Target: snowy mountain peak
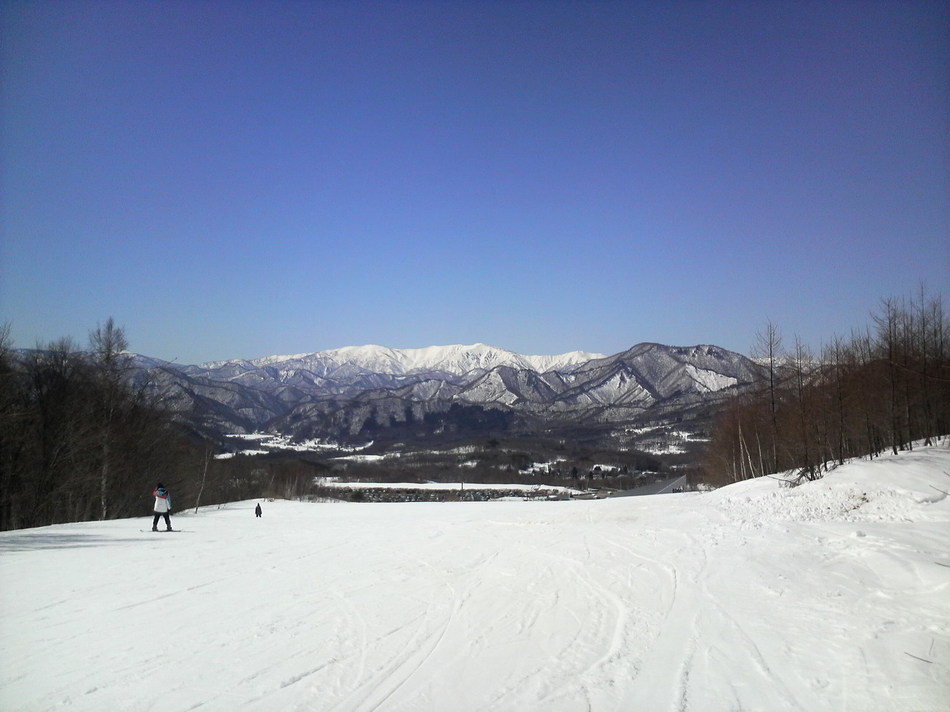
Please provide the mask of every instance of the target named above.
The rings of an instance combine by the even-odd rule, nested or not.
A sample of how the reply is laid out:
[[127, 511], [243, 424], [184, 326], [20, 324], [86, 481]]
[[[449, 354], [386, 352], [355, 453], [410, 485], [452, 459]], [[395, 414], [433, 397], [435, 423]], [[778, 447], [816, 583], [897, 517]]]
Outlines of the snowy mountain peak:
[[[492, 418], [531, 420], [528, 429], [547, 422], [588, 422], [601, 424], [643, 417], [652, 409], [665, 414], [719, 398], [732, 388], [743, 388], [761, 376], [761, 367], [741, 355], [710, 345], [679, 347], [645, 342], [612, 356], [577, 351], [548, 356], [524, 355], [482, 343], [399, 349], [370, 344], [289, 356], [270, 356], [253, 361], [237, 360], [201, 366], [162, 369], [155, 377], [178, 389], [177, 409], [199, 414], [214, 428], [247, 431], [263, 427], [301, 438], [359, 438], [365, 429], [406, 429], [415, 422], [445, 422], [446, 418], [461, 418], [461, 422], [447, 424], [452, 428], [482, 428], [481, 407], [494, 411]], [[463, 408], [474, 407], [475, 418], [469, 418]]]
[[[501, 366], [530, 369], [541, 372], [556, 370], [568, 370], [594, 359], [603, 358], [602, 354], [575, 351], [557, 355], [526, 355], [480, 343], [468, 345], [448, 345], [419, 348], [399, 349], [376, 345], [352, 346], [306, 354], [287, 356], [270, 356], [246, 362], [257, 367], [275, 367], [281, 370], [300, 368], [329, 373], [344, 365], [373, 373], [401, 375], [430, 371], [461, 375], [475, 371], [486, 371]], [[223, 362], [205, 365], [219, 369]]]

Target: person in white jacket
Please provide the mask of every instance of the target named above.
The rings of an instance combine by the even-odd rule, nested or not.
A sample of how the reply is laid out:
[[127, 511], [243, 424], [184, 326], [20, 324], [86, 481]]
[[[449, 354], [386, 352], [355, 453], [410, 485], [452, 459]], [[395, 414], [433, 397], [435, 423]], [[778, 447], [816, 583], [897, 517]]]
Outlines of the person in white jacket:
[[172, 508], [170, 495], [167, 489], [159, 482], [153, 492], [155, 497], [153, 527], [152, 525], [152, 531], [158, 531], [157, 527], [160, 517], [164, 517], [166, 527], [166, 531], [172, 531], [172, 527], [170, 521], [170, 512]]

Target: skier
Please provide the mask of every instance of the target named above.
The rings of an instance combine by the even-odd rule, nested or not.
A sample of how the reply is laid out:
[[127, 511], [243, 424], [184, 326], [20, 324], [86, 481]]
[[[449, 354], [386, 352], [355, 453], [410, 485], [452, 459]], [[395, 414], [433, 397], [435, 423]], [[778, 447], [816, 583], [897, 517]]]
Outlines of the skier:
[[160, 481], [153, 492], [155, 497], [154, 512], [152, 531], [158, 531], [157, 527], [160, 517], [164, 517], [166, 527], [166, 531], [172, 531], [169, 514], [172, 508], [170, 494]]
[[260, 503], [258, 503], [255, 509], [255, 513], [256, 517], [261, 517], [262, 515], [262, 509]]

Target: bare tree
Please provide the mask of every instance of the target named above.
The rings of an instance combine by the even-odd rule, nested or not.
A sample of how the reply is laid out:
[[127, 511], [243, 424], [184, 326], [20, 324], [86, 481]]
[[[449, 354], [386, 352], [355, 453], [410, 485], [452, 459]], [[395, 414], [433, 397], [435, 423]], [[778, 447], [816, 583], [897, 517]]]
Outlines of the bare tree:
[[[950, 354], [947, 347], [948, 322], [940, 298], [929, 298], [924, 287], [911, 300], [882, 299], [880, 311], [870, 316], [874, 327], [852, 332], [850, 343], [837, 337], [823, 350], [822, 361], [816, 361], [798, 337], [787, 363], [775, 364], [777, 330], [771, 325], [758, 338], [755, 349], [772, 368], [769, 382], [754, 392], [735, 398], [715, 424], [707, 454], [707, 469], [719, 467], [736, 479], [763, 474], [761, 453], [758, 468], [753, 460], [754, 446], [761, 452], [760, 437], [768, 429], [767, 448], [773, 455], [774, 471], [799, 467], [804, 478], [814, 478], [832, 462], [843, 463], [847, 457], [878, 455], [887, 448], [895, 453], [912, 447], [915, 440], [932, 441], [933, 437], [950, 431]], [[730, 478], [720, 472], [719, 482]]]
[[898, 396], [899, 387], [898, 380], [898, 369], [900, 310], [896, 300], [891, 298], [882, 301], [883, 314], [873, 316], [877, 326], [879, 342], [882, 348], [888, 380], [888, 401], [890, 417], [890, 441], [893, 454], [897, 455], [902, 446], [901, 429]]
[[778, 467], [778, 457], [777, 444], [779, 439], [777, 414], [778, 408], [778, 367], [781, 356], [782, 338], [778, 327], [769, 320], [764, 331], [756, 333], [756, 339], [753, 349], [753, 355], [764, 360], [768, 368], [768, 389], [769, 417], [771, 441], [771, 459], [768, 465], [769, 471], [776, 471]]
[[211, 442], [209, 440], [205, 445], [203, 461], [202, 474], [195, 500], [195, 513], [197, 513], [200, 506], [201, 498], [204, 491], [207, 480], [209, 466], [213, 457], [213, 450]]
[[123, 329], [115, 325], [114, 320], [110, 317], [104, 326], [98, 326], [89, 336], [90, 347], [101, 386], [101, 399], [98, 423], [100, 430], [101, 456], [99, 470], [100, 500], [100, 518], [104, 520], [108, 515], [108, 499], [110, 472], [112, 466], [114, 430], [116, 415], [123, 389], [124, 381], [131, 366], [131, 358], [128, 352], [128, 343]]

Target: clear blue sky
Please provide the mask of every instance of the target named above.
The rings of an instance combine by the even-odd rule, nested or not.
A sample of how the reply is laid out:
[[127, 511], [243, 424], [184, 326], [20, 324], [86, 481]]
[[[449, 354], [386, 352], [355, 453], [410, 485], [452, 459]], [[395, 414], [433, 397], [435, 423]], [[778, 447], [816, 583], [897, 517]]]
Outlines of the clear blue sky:
[[945, 2], [235, 2], [6, 2], [0, 3], [0, 315], [20, 348], [70, 335], [79, 341], [110, 316], [126, 329], [133, 351], [186, 363], [312, 351], [371, 343], [404, 348], [478, 341], [534, 355], [582, 349], [613, 354], [643, 340], [680, 345], [711, 343], [746, 353], [767, 320], [814, 345], [865, 324], [882, 297], [909, 295], [924, 281], [932, 294], [950, 298], [950, 10]]

